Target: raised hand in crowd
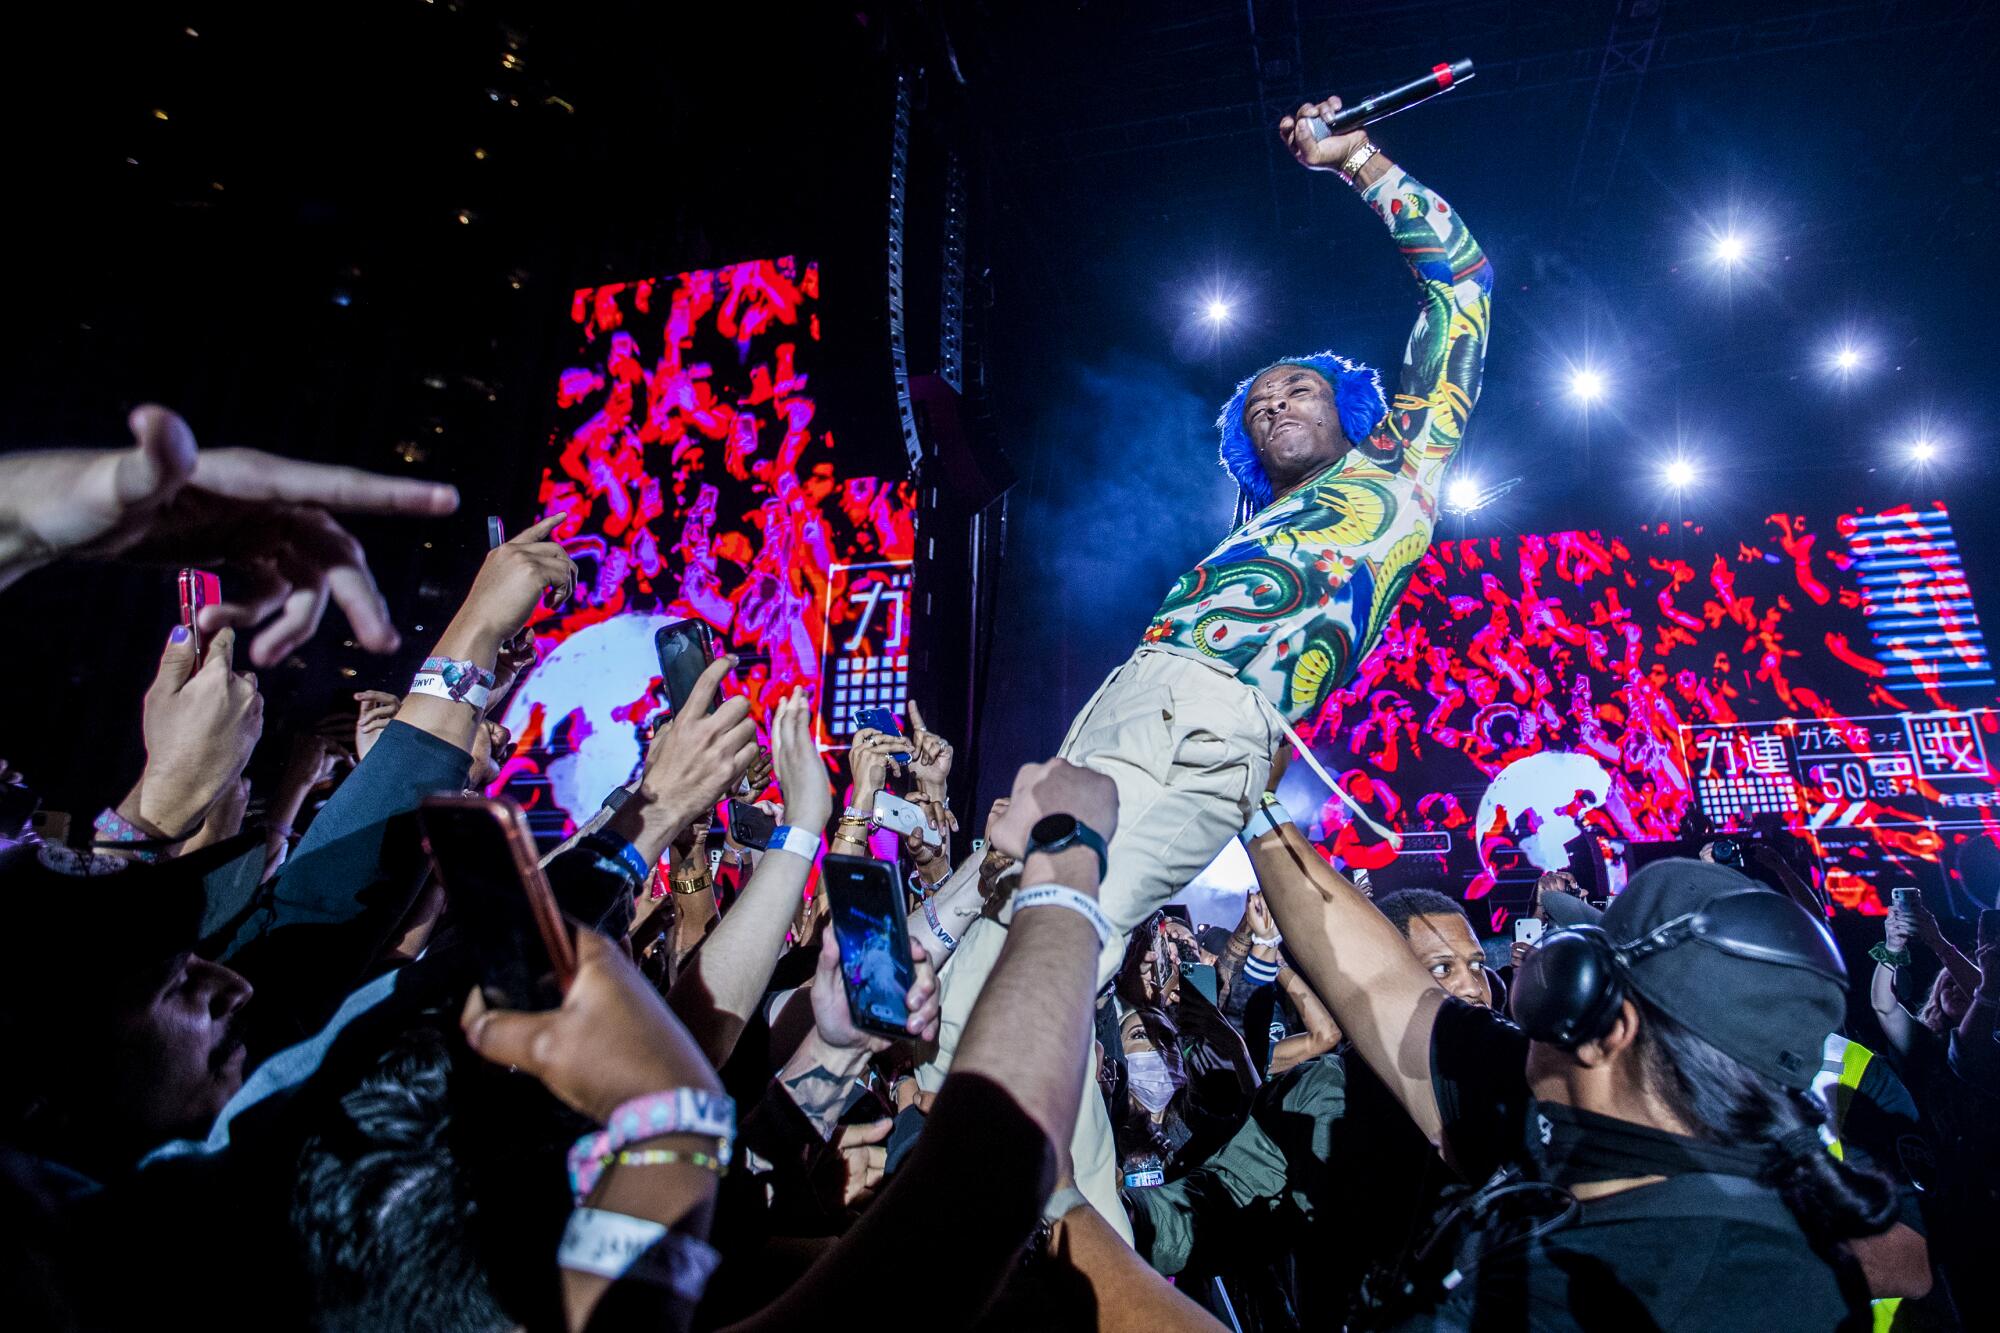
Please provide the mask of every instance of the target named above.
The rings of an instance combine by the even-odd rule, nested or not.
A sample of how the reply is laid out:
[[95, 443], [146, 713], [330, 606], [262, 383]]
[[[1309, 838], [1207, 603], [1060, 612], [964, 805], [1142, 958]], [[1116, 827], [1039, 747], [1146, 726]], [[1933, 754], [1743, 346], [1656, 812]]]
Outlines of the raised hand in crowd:
[[496, 656], [495, 679], [488, 711], [489, 715], [497, 712], [523, 671], [537, 660], [534, 632], [524, 627], [501, 645]]
[[1917, 891], [1893, 902], [1891, 915], [1903, 914], [1909, 939], [1921, 942], [1933, 952], [1963, 992], [1969, 994], [1978, 986], [1980, 978], [1978, 966], [1946, 936], [1921, 894]]
[[[712, 1062], [723, 1063], [767, 989], [817, 853], [820, 835], [831, 813], [833, 795], [813, 736], [811, 695], [797, 689], [772, 712], [771, 751], [796, 838], [767, 848], [733, 905], [674, 984], [671, 1000]], [[744, 699], [730, 699], [714, 717], [741, 704], [748, 735], [729, 760], [731, 784], [749, 763], [756, 743]], [[720, 776], [727, 766], [718, 763], [714, 771]]]
[[[562, 516], [543, 519], [487, 553], [465, 599], [435, 646], [433, 657], [481, 672], [494, 672], [502, 646], [514, 638], [545, 596], [553, 607], [567, 600], [575, 586], [578, 571], [566, 553], [548, 537]], [[470, 753], [473, 749], [478, 723], [483, 720], [483, 707], [468, 707], [466, 703], [413, 691], [403, 700], [396, 718]]]
[[[860, 1094], [859, 1079], [871, 1057], [891, 1047], [889, 1039], [865, 1032], [854, 1024], [841, 975], [841, 953], [835, 931], [822, 932], [816, 971], [806, 990], [814, 1025], [777, 1073], [775, 1080], [824, 1140], [833, 1141], [841, 1118]], [[913, 941], [914, 981], [905, 996], [910, 1037], [927, 1044], [937, 1037], [942, 995], [931, 963]]]
[[649, 746], [639, 786], [606, 827], [634, 844], [650, 865], [657, 862], [670, 843], [697, 820], [709, 815], [725, 793], [735, 786], [757, 753], [756, 729], [746, 699], [737, 695], [709, 709], [735, 659], [726, 657], [713, 661], [699, 677], [683, 709], [657, 730]]
[[904, 770], [903, 764], [892, 756], [909, 752], [910, 743], [907, 739], [864, 727], [852, 739], [849, 751], [849, 767], [852, 786], [850, 807], [871, 812], [875, 795], [884, 789], [889, 776], [900, 776]]
[[177, 839], [191, 834], [223, 791], [240, 776], [262, 732], [263, 703], [254, 675], [233, 669], [236, 631], [226, 628], [214, 637], [198, 670], [194, 640], [182, 626], [173, 628], [155, 680], [145, 696], [143, 719], [146, 765], [138, 786], [118, 811], [149, 838]]
[[933, 829], [948, 834], [958, 831], [958, 823], [949, 806], [948, 781], [953, 759], [953, 748], [947, 740], [927, 728], [915, 699], [908, 702], [908, 719], [911, 727], [909, 772], [916, 781], [916, 790], [911, 799], [923, 809]]
[[783, 798], [784, 823], [817, 835], [824, 830], [832, 815], [833, 795], [825, 763], [820, 756], [813, 730], [814, 714], [810, 692], [798, 688], [782, 701], [773, 712], [770, 727], [769, 765], [777, 778]]
[[400, 697], [381, 690], [365, 690], [355, 693], [354, 697], [359, 704], [359, 712], [355, 726], [354, 749], [357, 762], [366, 757], [390, 722], [394, 720], [402, 702]]
[[[343, 712], [326, 717], [315, 730], [297, 733], [291, 742], [282, 771], [266, 802], [266, 875], [278, 869], [286, 858], [298, 818], [315, 787], [332, 779], [344, 766], [356, 762], [355, 746], [347, 734], [351, 728]], [[390, 699], [390, 717], [397, 701]]]
[[301, 462], [247, 449], [199, 450], [188, 424], [164, 406], [144, 405], [127, 419], [136, 443], [126, 450], [60, 449], [0, 457], [0, 588], [31, 569], [64, 558], [111, 558], [160, 564], [217, 565], [238, 575], [223, 584], [228, 599], [202, 611], [200, 630], [262, 626], [246, 657], [264, 667], [281, 660], [315, 633], [330, 598], [339, 604], [361, 645], [373, 652], [392, 652], [401, 642], [358, 541], [330, 516], [332, 512], [432, 516], [452, 513], [459, 493], [448, 485], [385, 477], [346, 467]]
[[184, 854], [225, 841], [241, 831], [251, 794], [251, 783], [248, 777], [240, 775], [226, 785], [207, 811], [195, 832], [182, 842], [178, 852]]
[[[1035, 825], [1049, 813], [1069, 814], [1098, 833], [1108, 846], [1117, 827], [1118, 803], [1116, 786], [1108, 777], [1062, 759], [1053, 759], [1024, 766], [1017, 774], [1005, 808], [996, 807], [986, 833], [990, 844], [1018, 862], [1024, 860], [1029, 836]], [[1066, 865], [1083, 863], [1086, 857], [1094, 868], [1097, 858], [1086, 848], [1077, 847], [1038, 860]]]
[[[685, 1089], [721, 1100], [721, 1082], [683, 1027], [623, 948], [593, 931], [576, 931], [577, 972], [560, 1008], [537, 1014], [490, 1008], [474, 986], [461, 1018], [468, 1045], [485, 1059], [535, 1077], [559, 1099], [603, 1125], [621, 1106], [654, 1094]], [[690, 1132], [626, 1138], [617, 1154], [600, 1163], [603, 1173], [589, 1197], [590, 1207], [685, 1233], [705, 1234], [707, 1221], [700, 1211], [714, 1195], [719, 1169], [716, 1139]], [[582, 1328], [609, 1282], [598, 1274], [563, 1266], [564, 1299], [571, 1328]], [[643, 1166], [627, 1167], [621, 1159], [632, 1153], [653, 1154]]]

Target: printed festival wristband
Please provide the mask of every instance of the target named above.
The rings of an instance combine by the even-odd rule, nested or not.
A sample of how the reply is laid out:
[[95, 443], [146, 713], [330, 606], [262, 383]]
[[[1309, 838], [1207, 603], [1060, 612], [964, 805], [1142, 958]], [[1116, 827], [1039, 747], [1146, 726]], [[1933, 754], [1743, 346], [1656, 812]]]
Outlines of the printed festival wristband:
[[1012, 906], [1016, 917], [1023, 910], [1044, 906], [1057, 906], [1076, 913], [1090, 922], [1102, 945], [1109, 943], [1116, 931], [1095, 900], [1087, 895], [1066, 886], [1047, 884], [1019, 890], [1014, 896]]
[[767, 852], [789, 852], [811, 863], [817, 856], [822, 844], [820, 836], [808, 829], [790, 826], [779, 826], [773, 832], [764, 849]]
[[491, 690], [461, 677], [455, 685], [440, 673], [420, 672], [412, 680], [408, 693], [436, 697], [450, 701], [466, 703], [482, 713], [491, 701]]
[[562, 1268], [614, 1279], [624, 1276], [645, 1252], [667, 1235], [669, 1227], [658, 1222], [593, 1208], [579, 1207], [572, 1212], [564, 1232], [558, 1254], [558, 1264]]
[[439, 674], [452, 678], [462, 675], [468, 677], [474, 683], [492, 689], [497, 683], [497, 676], [494, 671], [483, 668], [468, 660], [451, 658], [433, 655], [425, 658], [418, 671]]
[[715, 1138], [719, 1144], [718, 1159], [727, 1166], [736, 1129], [735, 1103], [725, 1094], [679, 1088], [635, 1098], [616, 1107], [603, 1131], [582, 1136], [568, 1153], [568, 1167], [574, 1193], [579, 1200], [588, 1195], [601, 1177], [606, 1166], [619, 1150], [638, 1141], [669, 1134], [683, 1134]]
[[948, 952], [956, 951], [957, 941], [943, 927], [933, 899], [924, 898], [922, 907], [928, 927]]

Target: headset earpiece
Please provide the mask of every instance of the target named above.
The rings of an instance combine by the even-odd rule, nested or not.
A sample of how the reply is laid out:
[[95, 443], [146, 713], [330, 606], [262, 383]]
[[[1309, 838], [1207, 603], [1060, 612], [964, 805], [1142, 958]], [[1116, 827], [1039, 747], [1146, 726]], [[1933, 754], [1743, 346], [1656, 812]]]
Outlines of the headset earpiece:
[[1531, 1038], [1570, 1049], [1604, 1035], [1609, 1030], [1625, 999], [1625, 985], [1608, 936], [1597, 926], [1579, 926], [1551, 932], [1529, 953], [1515, 975], [1511, 1008], [1513, 1018]]

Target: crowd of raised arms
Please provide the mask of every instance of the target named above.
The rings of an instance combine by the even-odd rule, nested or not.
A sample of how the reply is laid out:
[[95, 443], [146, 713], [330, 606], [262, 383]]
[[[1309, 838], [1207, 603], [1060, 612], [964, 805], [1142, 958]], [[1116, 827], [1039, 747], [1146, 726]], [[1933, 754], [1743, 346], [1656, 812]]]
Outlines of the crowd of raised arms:
[[[954, 792], [953, 746], [910, 707], [907, 735], [863, 731], [830, 769], [803, 693], [754, 722], [719, 656], [654, 732], [632, 781], [541, 865], [575, 957], [558, 1002], [514, 1008], [493, 988], [495, 936], [435, 873], [418, 831], [427, 800], [483, 791], [511, 743], [492, 718], [531, 656], [521, 631], [539, 603], [560, 604], [577, 575], [546, 521], [493, 548], [429, 654], [479, 674], [470, 690], [428, 665], [405, 697], [368, 692], [317, 728], [267, 728], [255, 671], [310, 647], [330, 600], [370, 651], [401, 644], [359, 545], [334, 514], [369, 513], [408, 535], [455, 519], [452, 488], [197, 444], [179, 416], [150, 406], [132, 414], [133, 446], [0, 457], [0, 586], [84, 559], [223, 566], [225, 596], [169, 636], [138, 717], [95, 713], [78, 727], [140, 729], [144, 772], [104, 774], [103, 812], [72, 811], [66, 836], [16, 829], [0, 860], [13, 946], [4, 978], [0, 1318], [10, 1328], [630, 1329], [739, 1328], [2000, 1328], [1987, 1271], [2000, 1203], [2000, 946], [1900, 895], [1868, 979], [1815, 960], [1813, 896], [1780, 864], [1760, 884], [1709, 862], [1663, 862], [1599, 913], [1565, 875], [1545, 875], [1534, 912], [1550, 929], [1493, 962], [1449, 885], [1367, 896], [1268, 800], [1242, 833], [1258, 881], [1236, 922], [1202, 924], [1171, 907], [1132, 930], [1112, 981], [1095, 984], [1113, 926], [1095, 906], [1103, 856], [1036, 832], [1068, 818], [1110, 843], [1121, 816], [1113, 779], [1059, 759], [1024, 766], [975, 828]], [[914, 804], [921, 826], [894, 836], [898, 957], [844, 958], [819, 854], [886, 859], [880, 793]], [[1661, 940], [1690, 921], [1695, 946], [1619, 954], [1627, 984], [1569, 1030], [1557, 942]], [[1113, 1205], [1078, 1190], [1069, 1145], [1095, 1098], [1111, 1120], [1122, 1186]], [[958, 942], [981, 917], [1005, 924], [1004, 943], [968, 1013], [943, 1003]], [[856, 998], [883, 975], [908, 982], [888, 1026]], [[259, 744], [286, 751], [274, 788], [253, 793], [242, 775]], [[1840, 1037], [1849, 1015], [1873, 1013], [1885, 1040], [1873, 1052]], [[778, 831], [739, 840], [722, 812], [761, 808]]]

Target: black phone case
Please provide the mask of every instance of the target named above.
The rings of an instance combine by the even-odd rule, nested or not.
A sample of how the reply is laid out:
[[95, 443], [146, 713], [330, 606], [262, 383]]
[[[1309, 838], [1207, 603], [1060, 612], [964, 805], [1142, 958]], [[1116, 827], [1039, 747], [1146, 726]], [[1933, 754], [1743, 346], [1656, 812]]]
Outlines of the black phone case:
[[[858, 1028], [893, 1040], [910, 1038], [906, 1026], [877, 1021], [858, 1005], [843, 962], [841, 971], [844, 992], [847, 998], [850, 1018]], [[905, 911], [893, 910], [889, 913], [891, 945], [899, 962], [899, 974], [907, 979], [905, 993], [914, 982], [914, 963], [910, 961], [910, 945]], [[888, 864], [865, 857], [851, 857], [830, 853], [824, 858], [831, 872], [840, 862], [859, 863], [880, 866]], [[892, 868], [890, 876], [893, 890], [891, 905], [899, 909], [904, 901], [900, 887], [893, 884], [894, 874]], [[830, 872], [821, 882], [831, 895], [835, 878]], [[825, 928], [835, 929], [830, 920]]]
[[[664, 688], [673, 713], [678, 715], [699, 678], [713, 659], [713, 634], [706, 622], [689, 619], [664, 626], [655, 634], [655, 647]], [[718, 700], [711, 703], [710, 712], [717, 706]]]
[[767, 849], [769, 841], [778, 827], [774, 816], [749, 802], [731, 798], [729, 803], [728, 828], [729, 836], [741, 846], [762, 850]]

